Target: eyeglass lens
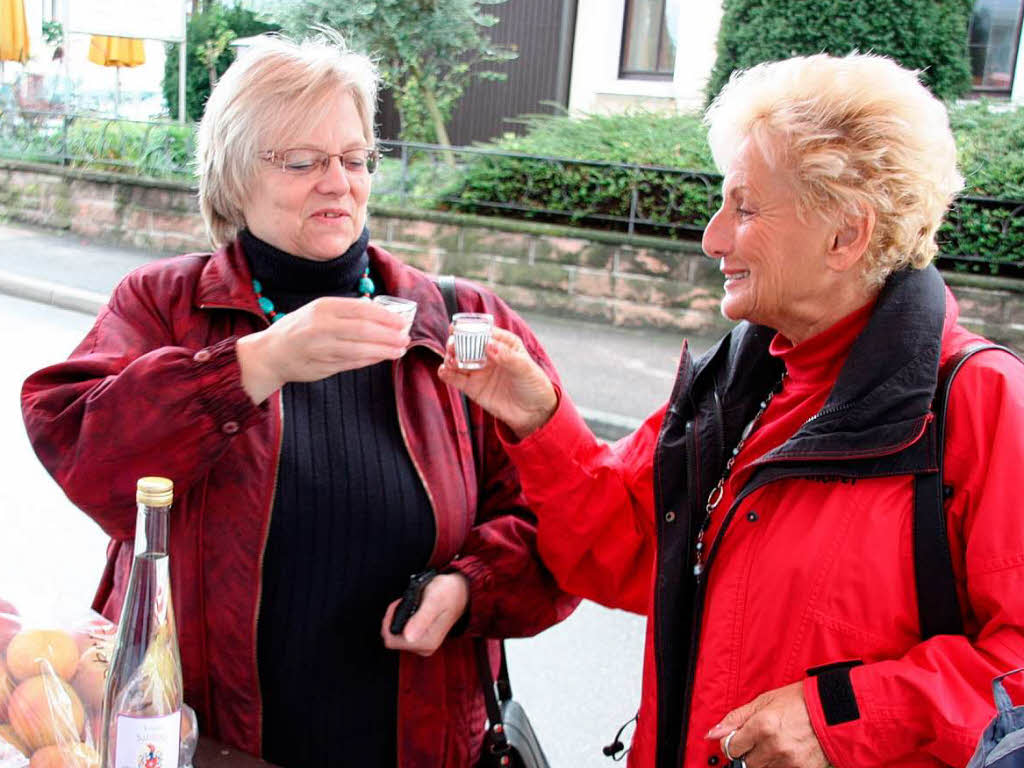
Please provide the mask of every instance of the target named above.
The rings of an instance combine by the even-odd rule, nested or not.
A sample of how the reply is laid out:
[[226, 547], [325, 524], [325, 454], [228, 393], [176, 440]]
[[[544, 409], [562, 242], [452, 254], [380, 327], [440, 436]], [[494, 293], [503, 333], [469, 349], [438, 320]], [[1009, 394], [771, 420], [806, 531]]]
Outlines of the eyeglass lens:
[[278, 154], [282, 170], [289, 173], [302, 174], [318, 169], [322, 173], [327, 171], [332, 157], [339, 157], [343, 167], [349, 174], [371, 173], [375, 170], [377, 157], [373, 150], [363, 148], [350, 150], [343, 153], [333, 154], [313, 149], [294, 149], [286, 150]]

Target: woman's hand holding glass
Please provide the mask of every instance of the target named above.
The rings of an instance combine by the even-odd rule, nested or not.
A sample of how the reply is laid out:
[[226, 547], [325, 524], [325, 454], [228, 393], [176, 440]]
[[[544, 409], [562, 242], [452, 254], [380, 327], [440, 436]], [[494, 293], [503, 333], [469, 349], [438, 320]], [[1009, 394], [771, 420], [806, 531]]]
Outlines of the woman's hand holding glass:
[[355, 298], [323, 297], [287, 314], [264, 330], [239, 338], [237, 346], [242, 386], [257, 405], [288, 382], [309, 382], [323, 379], [342, 371], [360, 368], [401, 357], [409, 344], [409, 324], [406, 319], [371, 302]]
[[439, 377], [447, 383], [459, 389], [488, 412], [508, 426], [519, 439], [523, 439], [546, 423], [555, 411], [558, 401], [554, 387], [549, 377], [528, 353], [521, 339], [511, 332], [494, 327], [491, 339], [486, 348], [486, 365], [478, 370], [461, 370], [456, 365], [453, 339], [449, 338], [444, 362], [439, 371]]

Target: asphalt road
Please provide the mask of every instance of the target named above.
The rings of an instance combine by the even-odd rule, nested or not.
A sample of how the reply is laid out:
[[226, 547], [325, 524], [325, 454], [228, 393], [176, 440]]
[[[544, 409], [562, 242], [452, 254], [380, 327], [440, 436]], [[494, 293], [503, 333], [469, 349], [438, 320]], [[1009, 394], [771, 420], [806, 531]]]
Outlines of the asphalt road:
[[[35, 624], [66, 624], [86, 613], [103, 566], [106, 539], [100, 529], [68, 501], [34, 456], [24, 432], [19, 405], [20, 385], [29, 373], [64, 358], [92, 325], [90, 316], [0, 294], [0, 331], [5, 342], [4, 366], [0, 370], [0, 429], [6, 437], [0, 456], [0, 596], [11, 601]], [[554, 768], [596, 768], [612, 764], [600, 753], [620, 725], [632, 716], [639, 703], [644, 624], [642, 618], [585, 602], [569, 620], [531, 639], [508, 642], [509, 663], [514, 692], [527, 709]]]

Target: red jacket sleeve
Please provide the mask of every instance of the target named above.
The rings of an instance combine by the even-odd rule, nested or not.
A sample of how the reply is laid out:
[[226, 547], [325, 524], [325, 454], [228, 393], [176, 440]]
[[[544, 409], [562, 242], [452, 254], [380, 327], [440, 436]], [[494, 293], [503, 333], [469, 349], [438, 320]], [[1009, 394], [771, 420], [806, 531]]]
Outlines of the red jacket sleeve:
[[[837, 768], [894, 764], [916, 752], [925, 752], [949, 766], [967, 764], [988, 721], [995, 715], [990, 679], [1024, 665], [1024, 516], [1021, 504], [1020, 475], [1024, 462], [1024, 367], [1003, 352], [984, 352], [968, 362], [955, 378], [949, 401], [944, 481], [955, 490], [946, 512], [954, 564], [961, 590], [961, 606], [965, 611], [967, 636], [936, 636], [914, 647], [903, 658], [853, 667], [850, 676], [860, 718], [830, 727], [825, 723], [817, 686], [810, 678], [804, 688], [812, 723], [827, 756]], [[1024, 703], [1024, 684], [1016, 675], [1005, 682], [1016, 703]]]
[[[463, 545], [459, 558], [451, 563], [451, 570], [461, 572], [470, 581], [470, 601], [464, 633], [491, 637], [519, 637], [533, 635], [566, 618], [579, 603], [579, 598], [568, 595], [561, 589], [538, 555], [536, 518], [523, 495], [519, 474], [498, 435], [496, 421], [477, 406], [471, 405], [474, 445], [479, 467], [479, 492], [476, 522]], [[548, 356], [528, 326], [500, 300], [476, 308], [494, 313], [496, 324], [518, 334], [531, 355], [554, 381], [558, 381], [557, 374]]]
[[637, 431], [612, 445], [601, 444], [591, 433], [567, 396], [560, 393], [558, 408], [548, 423], [524, 440], [508, 447], [521, 474], [526, 497], [539, 518], [538, 543], [542, 557], [565, 590], [605, 605], [647, 614], [656, 549], [653, 492], [653, 453], [666, 407], [652, 414]]
[[[186, 488], [216, 462], [234, 437], [266, 413], [266, 408], [254, 405], [241, 386], [233, 336], [202, 349], [179, 346], [170, 321], [171, 307], [160, 306], [146, 286], [146, 279], [138, 272], [128, 276], [117, 288], [107, 306], [102, 309], [89, 333], [66, 361], [41, 370], [29, 377], [22, 388], [22, 411], [29, 438], [39, 459], [73, 502], [91, 516], [112, 538], [131, 538], [135, 524], [134, 485], [138, 477], [156, 474], [172, 478], [177, 488]], [[168, 301], [188, 300], [179, 296]]]

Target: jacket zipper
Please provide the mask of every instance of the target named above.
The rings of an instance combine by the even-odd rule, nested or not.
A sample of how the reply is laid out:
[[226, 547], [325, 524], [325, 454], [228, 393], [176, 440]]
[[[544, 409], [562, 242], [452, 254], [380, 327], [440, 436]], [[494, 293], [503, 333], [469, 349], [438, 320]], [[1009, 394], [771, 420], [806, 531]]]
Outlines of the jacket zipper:
[[[710, 564], [710, 557], [704, 570], [695, 576], [694, 587], [694, 601], [690, 625], [690, 640], [680, 727], [680, 738], [676, 761], [680, 765], [685, 764], [685, 756], [688, 737], [693, 685], [695, 680], [696, 666], [704, 603], [707, 568]], [[687, 422], [684, 435], [687, 454], [688, 475], [688, 483], [691, 488], [699, 487], [699, 478], [697, 474], [696, 436], [695, 419]], [[715, 419], [714, 425], [719, 441], [720, 455], [724, 457], [726, 451], [725, 447], [721, 401], [717, 390], [714, 391]], [[691, 495], [691, 508], [697, 502], [696, 509], [690, 512], [700, 514], [699, 501], [702, 495], [698, 492], [695, 496]], [[689, 531], [687, 537], [685, 551], [688, 559], [690, 550]]]
[[[440, 528], [435, 500], [433, 494], [415, 454], [412, 450], [409, 442], [401, 408], [400, 409], [397, 395], [398, 375], [398, 360], [392, 365], [393, 387], [395, 394], [394, 402], [403, 443], [424, 489], [435, 521], [435, 536], [431, 554], [431, 559], [436, 556], [440, 532]], [[401, 712], [395, 722], [396, 768], [402, 768], [399, 761], [402, 747], [400, 738], [401, 726]], [[410, 345], [409, 349], [419, 346], [425, 347], [437, 353], [439, 349], [433, 345], [425, 342], [421, 342]], [[401, 686], [397, 692], [399, 702], [396, 702], [396, 710], [401, 698]], [[400, 682], [401, 658], [399, 655], [399, 680]], [[447, 751], [447, 738], [445, 744], [445, 754]]]
[[713, 555], [741, 500], [751, 492], [742, 494], [736, 499], [726, 515], [718, 532], [708, 551], [703, 571], [695, 577], [694, 589], [695, 593], [693, 610], [691, 620], [691, 636], [684, 695], [679, 751], [677, 758], [677, 765], [685, 765], [685, 757], [688, 739], [690, 711], [695, 680], [699, 644], [708, 579], [713, 560]]
[[830, 415], [847, 410], [852, 407], [853, 403], [844, 403], [824, 408], [806, 420], [802, 426], [804, 426], [824, 416]]
[[258, 576], [257, 597], [252, 627], [253, 633], [253, 669], [256, 682], [258, 743], [257, 748], [262, 754], [263, 705], [262, 690], [260, 683], [258, 659], [258, 625], [262, 599], [262, 579], [264, 560], [272, 519], [274, 505], [276, 498], [276, 489], [280, 466], [280, 459], [283, 440], [284, 422], [283, 393], [279, 389], [277, 393], [279, 417], [278, 442], [276, 452], [273, 480], [258, 563]]
[[[671, 405], [667, 410], [657, 439], [653, 461], [653, 467], [655, 522], [658, 538], [661, 539], [661, 528], [664, 517], [664, 499], [662, 493], [662, 465], [664, 453], [664, 438], [668, 423], [673, 415]], [[655, 733], [658, 733], [660, 716], [658, 709], [659, 694], [657, 681], [662, 677], [664, 665], [664, 651], [660, 648], [663, 644], [658, 642], [661, 626], [661, 617], [659, 607], [659, 601], [654, 599], [651, 619], [654, 623], [654, 647], [653, 652], [655, 667]], [[685, 345], [669, 401], [671, 403], [676, 402], [681, 388], [683, 366], [688, 359]], [[656, 549], [656, 562], [655, 589], [664, 575], [664, 567], [660, 545]], [[657, 762], [658, 748], [655, 742], [655, 761]], [[689, 546], [689, 536], [687, 531], [687, 546]], [[686, 426], [691, 427], [693, 422], [688, 422]], [[690, 377], [692, 382], [692, 371]]]
[[[419, 478], [425, 490], [435, 521], [435, 537], [432, 549], [431, 556], [436, 554], [439, 538], [439, 528], [436, 502], [425, 475], [409, 442], [401, 408], [399, 407], [397, 395], [398, 371], [398, 361], [392, 365], [393, 387], [396, 394], [395, 405], [400, 431], [404, 444]], [[424, 347], [443, 356], [442, 351], [436, 346], [426, 342], [418, 342], [410, 345], [409, 349], [416, 347]]]
[[[704, 594], [702, 574], [695, 576], [694, 593], [694, 603], [691, 615], [689, 652], [687, 661], [683, 703], [681, 714], [680, 740], [675, 763], [681, 765], [686, 764], [684, 759], [688, 736], [693, 684], [696, 672], [697, 648], [699, 642]], [[685, 434], [685, 442], [688, 464], [688, 481], [691, 487], [698, 487], [697, 463], [695, 419], [687, 423]], [[690, 551], [689, 531], [687, 531], [685, 552], [688, 559]], [[695, 512], [700, 513], [699, 503]], [[695, 499], [699, 501], [700, 497], [699, 492]], [[687, 572], [684, 562], [683, 573]]]
[[[258, 660], [258, 625], [262, 602], [262, 573], [276, 495], [277, 480], [279, 475], [281, 450], [283, 442], [284, 420], [283, 394], [280, 389], [276, 392], [279, 417], [278, 438], [275, 457], [273, 478], [258, 562], [257, 596], [252, 622], [253, 651], [252, 660], [255, 683], [255, 693], [257, 701], [257, 750], [262, 753], [263, 718], [264, 712]], [[234, 305], [204, 304], [199, 305], [199, 309], [223, 309], [243, 312], [259, 318], [266, 329], [270, 327], [270, 322], [262, 312], [258, 313], [247, 308]]]
[[715, 412], [714, 410], [715, 420], [714, 425], [716, 429], [718, 440], [719, 455], [725, 460], [727, 453], [724, 430], [724, 419], [721, 399], [717, 389], [713, 389]]

